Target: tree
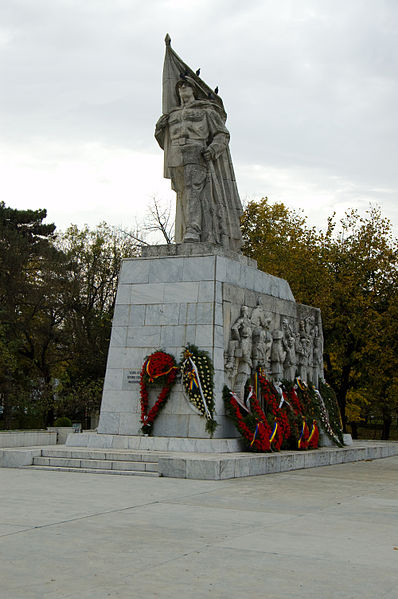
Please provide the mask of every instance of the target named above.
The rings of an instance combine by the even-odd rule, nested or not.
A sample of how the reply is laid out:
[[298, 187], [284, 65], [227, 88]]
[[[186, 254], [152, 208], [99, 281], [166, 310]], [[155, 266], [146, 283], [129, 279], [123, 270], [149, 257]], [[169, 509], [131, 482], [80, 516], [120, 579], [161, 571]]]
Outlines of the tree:
[[346, 414], [347, 396], [366, 398], [366, 404], [384, 417], [386, 435], [388, 420], [397, 401], [392, 398], [396, 389], [395, 373], [398, 359], [396, 336], [398, 254], [396, 241], [392, 235], [390, 222], [382, 216], [379, 209], [371, 207], [364, 216], [353, 210], [348, 211], [337, 227], [334, 216], [328, 219], [326, 230], [322, 231], [307, 226], [306, 218], [280, 204], [271, 205], [265, 197], [258, 203], [250, 202], [243, 217], [244, 252], [257, 260], [260, 268], [274, 275], [288, 279], [297, 302], [315, 305], [321, 309], [325, 335], [325, 374], [336, 391], [344, 420]]
[[[397, 244], [391, 233], [391, 224], [387, 219], [383, 218], [379, 209], [371, 207], [363, 217], [355, 210], [349, 210], [340, 223], [341, 231], [339, 235], [330, 238], [329, 244], [324, 253], [327, 270], [332, 279], [331, 291], [325, 298], [322, 306], [325, 326], [326, 350], [325, 354], [327, 373], [336, 387], [341, 408], [345, 414], [347, 394], [351, 389], [363, 392], [366, 397], [373, 396], [372, 403], [380, 406], [383, 401], [385, 384], [391, 377], [391, 366], [397, 365], [397, 355], [392, 337], [394, 323], [391, 312], [396, 304], [397, 263]], [[390, 359], [386, 359], [388, 352], [391, 352]], [[380, 387], [380, 380], [385, 381]]]
[[[61, 327], [64, 349], [63, 371], [59, 373], [60, 383], [58, 394], [61, 400], [60, 405], [67, 405], [71, 416], [75, 418], [78, 412], [83, 419], [88, 414], [83, 405], [100, 406], [102, 383], [105, 371], [118, 278], [122, 258], [136, 256], [138, 252], [138, 243], [128, 234], [109, 227], [106, 223], [102, 223], [91, 231], [87, 226], [80, 230], [73, 224], [57, 238], [57, 246], [67, 256], [71, 266], [66, 284], [60, 294], [63, 303], [67, 308]], [[86, 398], [82, 404], [82, 397]]]
[[55, 235], [55, 225], [47, 225], [42, 222], [46, 216], [46, 210], [21, 211], [10, 208], [0, 203], [0, 397], [3, 408], [3, 421], [5, 426], [25, 426], [30, 416], [36, 425], [52, 425], [56, 410], [62, 409], [64, 398], [73, 416], [78, 413], [88, 417], [89, 411], [95, 404], [99, 405], [103, 380], [119, 271], [122, 257], [137, 255], [137, 245], [129, 236], [121, 233], [103, 223], [94, 230], [72, 226], [63, 234]]
[[167, 205], [155, 196], [153, 196], [152, 200], [147, 209], [146, 215], [142, 222], [137, 224], [134, 230], [119, 229], [122, 234], [129, 237], [139, 246], [151, 245], [147, 240], [149, 235], [151, 239], [151, 243], [155, 244], [159, 243], [159, 238], [163, 243], [170, 244], [174, 242], [174, 220], [170, 204]]
[[46, 210], [18, 210], [6, 207], [3, 201], [0, 206], [0, 320], [3, 344], [7, 345], [7, 353], [1, 353], [7, 367], [0, 374], [0, 388], [6, 425], [11, 421], [12, 411], [18, 408], [22, 400], [26, 401], [34, 388], [41, 387], [40, 400], [51, 380], [49, 357], [56, 342], [56, 313], [57, 309], [56, 294], [52, 293], [55, 264], [62, 263], [62, 256], [53, 246], [55, 225], [42, 223], [46, 215]]
[[307, 218], [301, 214], [288, 208], [282, 203], [271, 204], [266, 197], [258, 202], [250, 202], [245, 209], [242, 219], [243, 253], [257, 261], [258, 268], [273, 275], [287, 280], [297, 301], [318, 306], [320, 301], [329, 282], [325, 277], [325, 271], [321, 249], [327, 244], [332, 233], [332, 227], [328, 227], [325, 234], [307, 225]]

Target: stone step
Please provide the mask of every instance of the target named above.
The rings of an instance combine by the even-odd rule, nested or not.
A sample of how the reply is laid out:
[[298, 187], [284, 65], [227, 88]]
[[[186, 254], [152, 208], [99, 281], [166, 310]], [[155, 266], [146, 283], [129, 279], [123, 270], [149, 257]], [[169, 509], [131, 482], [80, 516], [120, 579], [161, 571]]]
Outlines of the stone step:
[[73, 459], [91, 459], [100, 460], [123, 461], [132, 461], [137, 462], [141, 461], [157, 463], [159, 457], [164, 457], [168, 454], [157, 452], [144, 451], [114, 450], [108, 450], [106, 449], [98, 450], [82, 448], [65, 448], [49, 447], [44, 449], [43, 447], [41, 455], [44, 457], [55, 457]]
[[48, 471], [71, 472], [97, 474], [106, 474], [121, 475], [136, 476], [157, 477], [162, 476], [157, 472], [148, 471], [128, 470], [120, 470], [110, 469], [92, 468], [72, 467], [54, 466], [29, 465], [27, 466], [22, 466], [21, 468], [25, 469], [29, 468], [35, 470]]
[[33, 466], [54, 466], [91, 469], [112, 470], [121, 470], [125, 471], [132, 470], [136, 471], [157, 472], [157, 463], [153, 462], [116, 460], [106, 459], [103, 460], [90, 458], [73, 458], [53, 456], [39, 456], [33, 458]]

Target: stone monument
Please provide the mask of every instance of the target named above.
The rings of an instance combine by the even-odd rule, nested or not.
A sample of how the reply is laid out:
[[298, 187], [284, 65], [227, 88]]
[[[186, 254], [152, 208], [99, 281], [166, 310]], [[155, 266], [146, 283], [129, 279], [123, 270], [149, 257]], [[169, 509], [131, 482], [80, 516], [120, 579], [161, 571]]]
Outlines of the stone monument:
[[176, 202], [175, 243], [208, 242], [236, 251], [240, 251], [241, 243], [240, 218], [242, 214], [242, 208], [236, 184], [229, 147], [229, 133], [225, 125], [226, 116], [221, 98], [206, 85], [172, 50], [170, 37], [166, 35], [166, 53], [163, 74], [163, 113], [156, 125], [155, 136], [164, 153], [164, 177], [171, 179], [171, 185], [177, 196]]
[[[273, 379], [291, 378], [297, 374], [316, 383], [322, 372], [322, 324], [319, 310], [296, 303], [287, 282], [258, 270], [255, 262], [241, 254], [240, 218], [242, 211], [231, 159], [225, 109], [217, 89], [213, 90], [172, 50], [170, 37], [166, 36], [166, 52], [163, 71], [163, 113], [156, 125], [155, 136], [164, 153], [164, 176], [169, 178], [176, 193], [176, 244], [143, 247], [141, 258], [125, 259], [122, 264], [116, 301], [96, 445], [112, 446], [110, 439], [122, 436], [133, 438], [141, 435], [139, 375], [146, 356], [159, 349], [174, 355], [178, 362], [186, 344], [193, 344], [209, 353], [214, 366], [215, 418], [218, 424], [212, 441], [205, 429], [205, 420], [186, 398], [181, 383], [175, 385], [168, 402], [154, 422], [153, 436], [192, 440], [191, 449], [199, 448], [193, 441], [202, 439], [210, 448], [213, 441], [225, 439], [222, 451], [238, 450], [238, 445], [230, 442], [238, 433], [226, 417], [222, 397], [224, 384], [243, 395], [246, 382], [258, 365]], [[175, 449], [183, 446], [176, 441]], [[125, 447], [135, 446], [126, 441]]]

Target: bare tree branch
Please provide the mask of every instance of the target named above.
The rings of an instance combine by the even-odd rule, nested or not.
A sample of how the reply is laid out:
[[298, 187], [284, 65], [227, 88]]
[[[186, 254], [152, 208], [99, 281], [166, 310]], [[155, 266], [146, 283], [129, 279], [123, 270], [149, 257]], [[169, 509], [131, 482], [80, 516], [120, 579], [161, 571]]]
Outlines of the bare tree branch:
[[141, 245], [151, 245], [151, 244], [142, 239], [135, 235], [130, 231], [125, 230], [120, 228], [119, 230], [124, 234], [130, 237], [140, 244]]
[[164, 208], [161, 205], [158, 199], [154, 196], [151, 204], [148, 209], [149, 215], [144, 224], [144, 230], [150, 232], [160, 231], [167, 244], [173, 243], [174, 237], [174, 224], [171, 220], [171, 210], [170, 205]]

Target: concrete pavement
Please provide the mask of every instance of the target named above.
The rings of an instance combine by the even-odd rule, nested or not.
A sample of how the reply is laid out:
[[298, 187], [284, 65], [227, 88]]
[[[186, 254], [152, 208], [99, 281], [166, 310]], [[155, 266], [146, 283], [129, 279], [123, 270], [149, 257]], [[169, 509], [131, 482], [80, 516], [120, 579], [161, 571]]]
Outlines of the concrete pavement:
[[245, 478], [217, 481], [130, 477], [6, 468], [0, 470], [0, 599], [113, 599], [182, 597], [187, 598], [239, 598], [396, 599], [398, 594], [398, 461], [396, 457]]

